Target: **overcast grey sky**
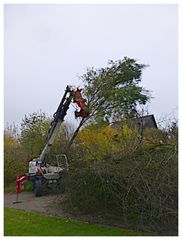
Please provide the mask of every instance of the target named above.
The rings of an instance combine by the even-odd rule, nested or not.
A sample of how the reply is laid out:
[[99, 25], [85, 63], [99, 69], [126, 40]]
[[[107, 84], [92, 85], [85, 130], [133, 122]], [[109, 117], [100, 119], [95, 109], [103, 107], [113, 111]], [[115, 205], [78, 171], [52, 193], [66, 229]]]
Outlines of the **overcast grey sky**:
[[[4, 12], [5, 20], [5, 30], [4, 34], [5, 44], [5, 68], [4, 93], [5, 101], [4, 122], [11, 122], [20, 123], [25, 114], [31, 113], [40, 110], [40, 109], [50, 115], [54, 113], [62, 97], [66, 85], [73, 85], [80, 86], [81, 82], [77, 76], [84, 74], [88, 67], [100, 68], [106, 66], [109, 59], [116, 60], [121, 59], [125, 56], [137, 59], [139, 63], [149, 64], [151, 66], [144, 70], [141, 85], [147, 89], [151, 90], [153, 98], [149, 106], [149, 112], [155, 115], [158, 121], [163, 117], [177, 117], [178, 99], [178, 26], [177, 5], [168, 4], [156, 5], [125, 5], [65, 5], [61, 4], [57, 5], [19, 4], [7, 4]], [[73, 109], [71, 109], [65, 120], [74, 122], [74, 118]]]

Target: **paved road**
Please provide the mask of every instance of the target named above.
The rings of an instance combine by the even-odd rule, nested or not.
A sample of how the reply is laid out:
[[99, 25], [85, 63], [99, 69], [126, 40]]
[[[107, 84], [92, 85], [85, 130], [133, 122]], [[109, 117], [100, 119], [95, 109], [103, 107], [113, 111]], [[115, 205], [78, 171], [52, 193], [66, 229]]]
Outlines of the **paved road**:
[[[16, 199], [16, 194], [14, 193], [5, 193], [4, 198], [4, 207], [19, 209], [29, 211], [39, 212], [50, 215], [57, 215], [56, 204], [57, 196], [55, 195], [48, 195], [40, 197], [34, 197], [36, 196], [32, 193], [34, 192], [23, 192], [19, 194], [19, 200], [23, 201], [20, 203], [13, 204], [13, 203]], [[60, 210], [59, 211], [59, 215], [61, 215]]]

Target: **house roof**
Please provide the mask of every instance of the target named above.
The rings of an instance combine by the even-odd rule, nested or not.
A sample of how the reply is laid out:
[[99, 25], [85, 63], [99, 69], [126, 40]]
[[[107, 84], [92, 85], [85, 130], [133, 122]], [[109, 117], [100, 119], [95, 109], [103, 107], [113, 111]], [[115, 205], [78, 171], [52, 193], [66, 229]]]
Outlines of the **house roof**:
[[154, 115], [152, 114], [153, 115], [148, 115], [137, 118], [135, 118], [136, 123], [138, 124], [142, 124], [145, 129], [145, 127], [152, 128], [150, 127], [158, 128], [157, 125]]
[[[152, 114], [153, 115], [148, 115], [132, 119], [137, 123], [137, 124], [142, 126], [144, 128], [158, 128], [157, 125], [154, 115]], [[111, 127], [117, 129], [118, 131], [121, 125], [121, 122], [119, 121], [111, 123]]]

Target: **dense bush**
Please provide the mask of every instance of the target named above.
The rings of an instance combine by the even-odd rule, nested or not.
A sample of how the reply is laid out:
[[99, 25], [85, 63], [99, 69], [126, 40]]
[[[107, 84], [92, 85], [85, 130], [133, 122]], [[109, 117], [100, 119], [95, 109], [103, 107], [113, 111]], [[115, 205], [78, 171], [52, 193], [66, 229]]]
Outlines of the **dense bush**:
[[27, 170], [26, 164], [26, 160], [24, 152], [22, 150], [21, 146], [15, 136], [12, 136], [6, 133], [5, 132], [4, 141], [4, 181], [5, 185], [15, 182], [16, 176], [23, 173]]
[[[116, 142], [107, 144], [110, 138], [104, 140], [104, 145], [97, 144], [100, 140], [103, 129], [99, 131], [92, 133], [90, 138], [84, 137], [87, 133], [83, 133], [79, 136], [83, 141], [81, 145], [82, 153], [82, 159], [75, 158], [70, 166], [68, 188], [68, 195], [70, 206], [86, 214], [98, 214], [111, 219], [120, 221], [130, 227], [161, 232], [163, 234], [177, 234], [178, 210], [178, 161], [177, 144], [174, 139], [170, 140], [166, 138], [166, 133], [157, 130], [148, 130], [145, 136], [145, 140], [142, 144], [135, 144], [135, 151], [128, 151], [125, 144], [127, 154], [123, 154], [123, 146], [121, 147], [122, 142], [118, 141], [117, 143], [120, 150], [120, 157], [118, 152], [113, 158], [111, 148], [115, 149], [117, 147]], [[104, 146], [108, 149], [108, 154], [103, 154], [103, 150]], [[133, 133], [125, 130], [127, 136], [130, 137], [128, 132]], [[97, 145], [97, 148], [92, 149], [93, 145]]]

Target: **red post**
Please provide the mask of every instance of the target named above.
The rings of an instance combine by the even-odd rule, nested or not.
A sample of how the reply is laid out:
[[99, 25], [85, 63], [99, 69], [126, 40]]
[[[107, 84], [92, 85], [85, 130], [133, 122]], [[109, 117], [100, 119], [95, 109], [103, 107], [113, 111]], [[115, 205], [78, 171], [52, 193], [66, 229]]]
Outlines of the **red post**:
[[20, 176], [17, 176], [16, 179], [16, 201], [12, 202], [15, 203], [21, 203], [20, 199], [19, 201], [19, 196], [21, 185]]
[[19, 199], [19, 195], [21, 191], [21, 190], [24, 186], [24, 182], [27, 181], [29, 181], [30, 180], [28, 176], [20, 175], [21, 176], [17, 176], [16, 179], [16, 201], [12, 202], [15, 203], [21, 203], [21, 201]]

